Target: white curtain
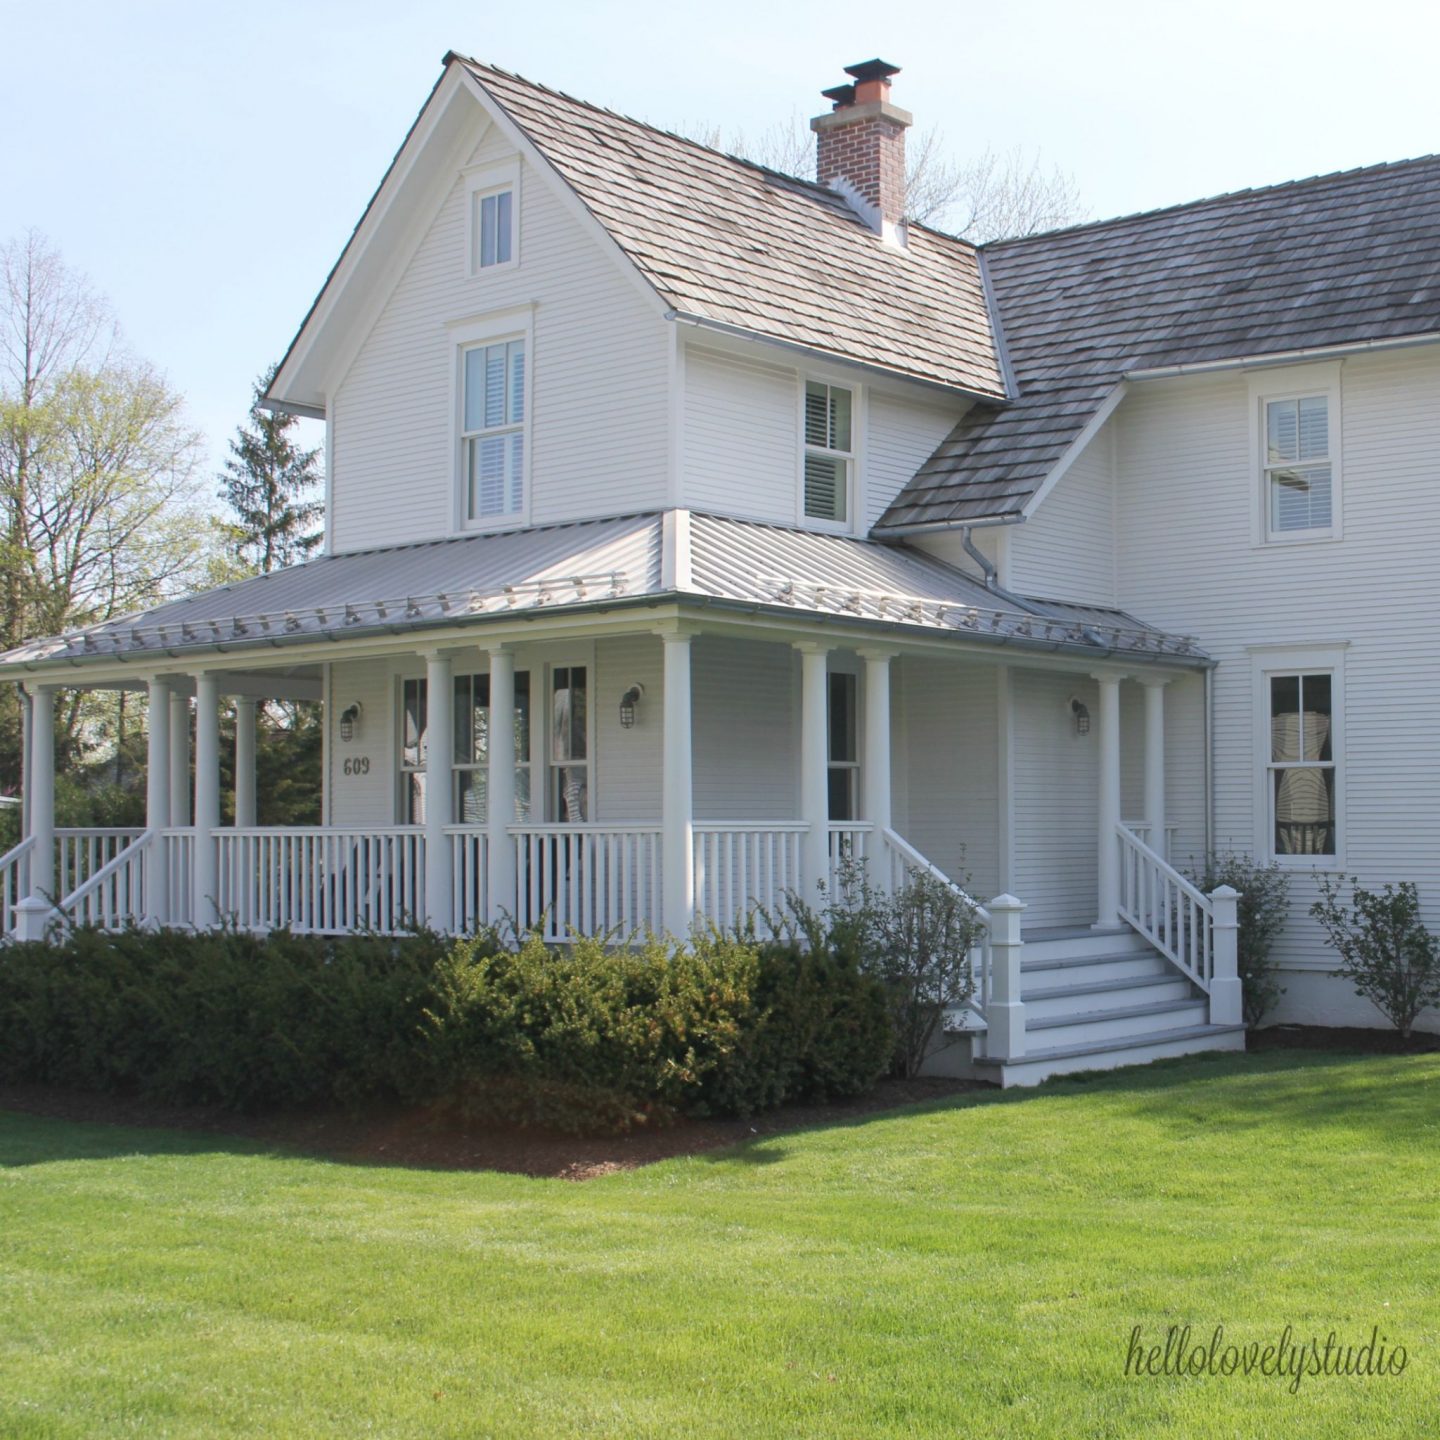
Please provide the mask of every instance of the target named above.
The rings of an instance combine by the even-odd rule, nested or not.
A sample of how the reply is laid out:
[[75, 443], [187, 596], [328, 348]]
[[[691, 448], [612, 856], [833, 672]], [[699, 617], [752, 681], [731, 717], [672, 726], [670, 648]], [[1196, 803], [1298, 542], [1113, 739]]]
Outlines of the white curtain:
[[[1276, 837], [1277, 851], [1290, 854], [1327, 854], [1333, 852], [1332, 832], [1333, 816], [1329, 782], [1334, 770], [1327, 768], [1291, 768], [1280, 771], [1275, 802]], [[1272, 718], [1272, 759], [1279, 764], [1320, 760], [1329, 740], [1331, 719], [1328, 714], [1310, 711], [1279, 714]]]

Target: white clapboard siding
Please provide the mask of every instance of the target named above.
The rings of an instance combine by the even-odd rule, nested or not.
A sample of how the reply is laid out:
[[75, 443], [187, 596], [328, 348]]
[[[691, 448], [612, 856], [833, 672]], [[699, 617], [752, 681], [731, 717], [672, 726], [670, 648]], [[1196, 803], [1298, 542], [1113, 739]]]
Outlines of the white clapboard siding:
[[999, 892], [1000, 782], [997, 670], [953, 660], [925, 660], [905, 657], [892, 664], [892, 688], [899, 717], [891, 735], [901, 754], [902, 783], [892, 793], [896, 829], [904, 839], [952, 878], [987, 896]]
[[[1331, 544], [1253, 546], [1252, 517], [1259, 484], [1250, 438], [1251, 379], [1241, 374], [1137, 384], [1117, 415], [1120, 601], [1153, 622], [1194, 633], [1219, 663], [1214, 679], [1215, 835], [1218, 845], [1254, 848], [1264, 800], [1256, 779], [1253, 646], [1345, 646], [1345, 870], [1372, 884], [1407, 878], [1418, 882], [1427, 921], [1440, 929], [1440, 731], [1433, 719], [1440, 696], [1440, 637], [1433, 620], [1434, 558], [1440, 551], [1440, 347], [1347, 358], [1342, 367], [1343, 540]], [[1305, 912], [1316, 888], [1303, 873], [1292, 883], [1292, 919], [1279, 949], [1286, 963], [1333, 964]]]
[[1069, 700], [1077, 697], [1098, 719], [1098, 688], [1090, 678], [1016, 669], [1012, 672], [1015, 878], [1013, 890], [1028, 906], [1024, 919], [1028, 927], [1092, 923], [1097, 913], [1098, 726], [1085, 736], [1076, 735]]
[[692, 662], [694, 812], [697, 820], [788, 821], [798, 817], [798, 660], [790, 646], [703, 635], [694, 640]]
[[[520, 262], [516, 267], [471, 278], [464, 274], [465, 186], [459, 176], [333, 399], [333, 543], [337, 552], [438, 537], [452, 531], [457, 459], [452, 401], [455, 348], [446, 324], [513, 307], [533, 305], [531, 424], [532, 521], [536, 524], [661, 507], [666, 490], [669, 356], [667, 327], [613, 260], [562, 206], [536, 172], [523, 170], [519, 206]], [[477, 166], [510, 159], [492, 134], [471, 159]]]
[[1103, 427], [1045, 497], [1029, 520], [1009, 529], [1008, 584], [1021, 593], [1102, 605], [1116, 604], [1115, 511], [1113, 421]]
[[[398, 814], [397, 662], [390, 657], [333, 663], [330, 668], [330, 702], [325, 722], [329, 725], [326, 793], [330, 802], [325, 824], [340, 826], [391, 825], [404, 818]], [[362, 706], [359, 732], [349, 743], [339, 737], [339, 716], [354, 702]], [[410, 662], [410, 673], [423, 673], [424, 662], [417, 658]]]
[[[608, 824], [641, 823], [659, 820], [661, 813], [661, 762], [664, 716], [663, 644], [657, 636], [627, 636], [598, 641], [591, 703], [595, 714], [596, 740], [596, 819]], [[645, 688], [631, 729], [620, 725], [620, 698], [637, 682]]]

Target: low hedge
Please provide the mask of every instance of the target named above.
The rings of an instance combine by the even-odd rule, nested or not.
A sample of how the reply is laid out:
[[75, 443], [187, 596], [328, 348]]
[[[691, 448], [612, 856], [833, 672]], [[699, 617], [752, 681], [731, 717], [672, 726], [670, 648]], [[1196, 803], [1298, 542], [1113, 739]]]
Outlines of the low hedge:
[[81, 930], [59, 945], [13, 945], [0, 952], [0, 1077], [244, 1111], [377, 1101], [433, 1104], [464, 1117], [581, 1129], [614, 1129], [691, 1114], [745, 1115], [786, 1102], [839, 1098], [865, 1090], [884, 1072], [894, 1047], [883, 989], [841, 955], [712, 936], [682, 947], [659, 942], [619, 949], [588, 938], [554, 950], [533, 936], [511, 948], [490, 932], [454, 942], [435, 935], [322, 937], [234, 932], [132, 931], [112, 934]]

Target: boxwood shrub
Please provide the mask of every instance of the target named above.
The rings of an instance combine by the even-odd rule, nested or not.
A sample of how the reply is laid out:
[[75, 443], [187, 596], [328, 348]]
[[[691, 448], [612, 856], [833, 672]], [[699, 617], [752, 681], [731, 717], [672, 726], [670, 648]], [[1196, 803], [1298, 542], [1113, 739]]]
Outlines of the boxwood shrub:
[[455, 941], [434, 935], [322, 937], [275, 933], [79, 930], [59, 945], [17, 944], [0, 951], [0, 1077], [244, 1111], [380, 1101], [435, 1105], [460, 1117], [582, 1129], [614, 1129], [687, 1115], [745, 1115], [789, 1101], [839, 1098], [866, 1090], [884, 1072], [894, 1046], [883, 989], [841, 954], [714, 935], [681, 947], [656, 940], [625, 948], [586, 938], [552, 949], [533, 936], [511, 946], [491, 932]]

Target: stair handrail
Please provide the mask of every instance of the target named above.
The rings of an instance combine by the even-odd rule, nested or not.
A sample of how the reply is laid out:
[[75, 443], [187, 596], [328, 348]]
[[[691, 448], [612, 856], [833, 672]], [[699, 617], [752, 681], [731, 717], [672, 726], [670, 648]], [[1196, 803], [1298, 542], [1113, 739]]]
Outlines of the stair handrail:
[[[136, 862], [145, 860], [158, 831], [150, 829], [140, 831], [133, 841], [73, 891], [56, 902], [54, 909], [59, 922], [66, 927], [73, 925], [80, 909], [92, 895], [101, 890], [116, 875]], [[122, 918], [137, 922], [143, 919], [143, 885], [144, 875], [142, 870], [142, 914], [132, 913]]]
[[981, 937], [971, 951], [970, 959], [974, 989], [967, 1005], [981, 1019], [985, 1021], [990, 1000], [992, 968], [992, 953], [991, 944], [993, 920], [989, 911], [949, 876], [890, 827], [885, 827], [881, 833], [885, 844], [907, 871], [918, 871], [948, 887], [967, 905], [981, 926]]
[[0, 856], [0, 913], [0, 935], [10, 935], [15, 925], [15, 907], [28, 893], [28, 866], [24, 863], [35, 848], [34, 836], [26, 836]]
[[1116, 838], [1119, 849], [1119, 916], [1206, 994], [1210, 992], [1213, 973], [1215, 908], [1211, 899], [1123, 823], [1116, 825]]

